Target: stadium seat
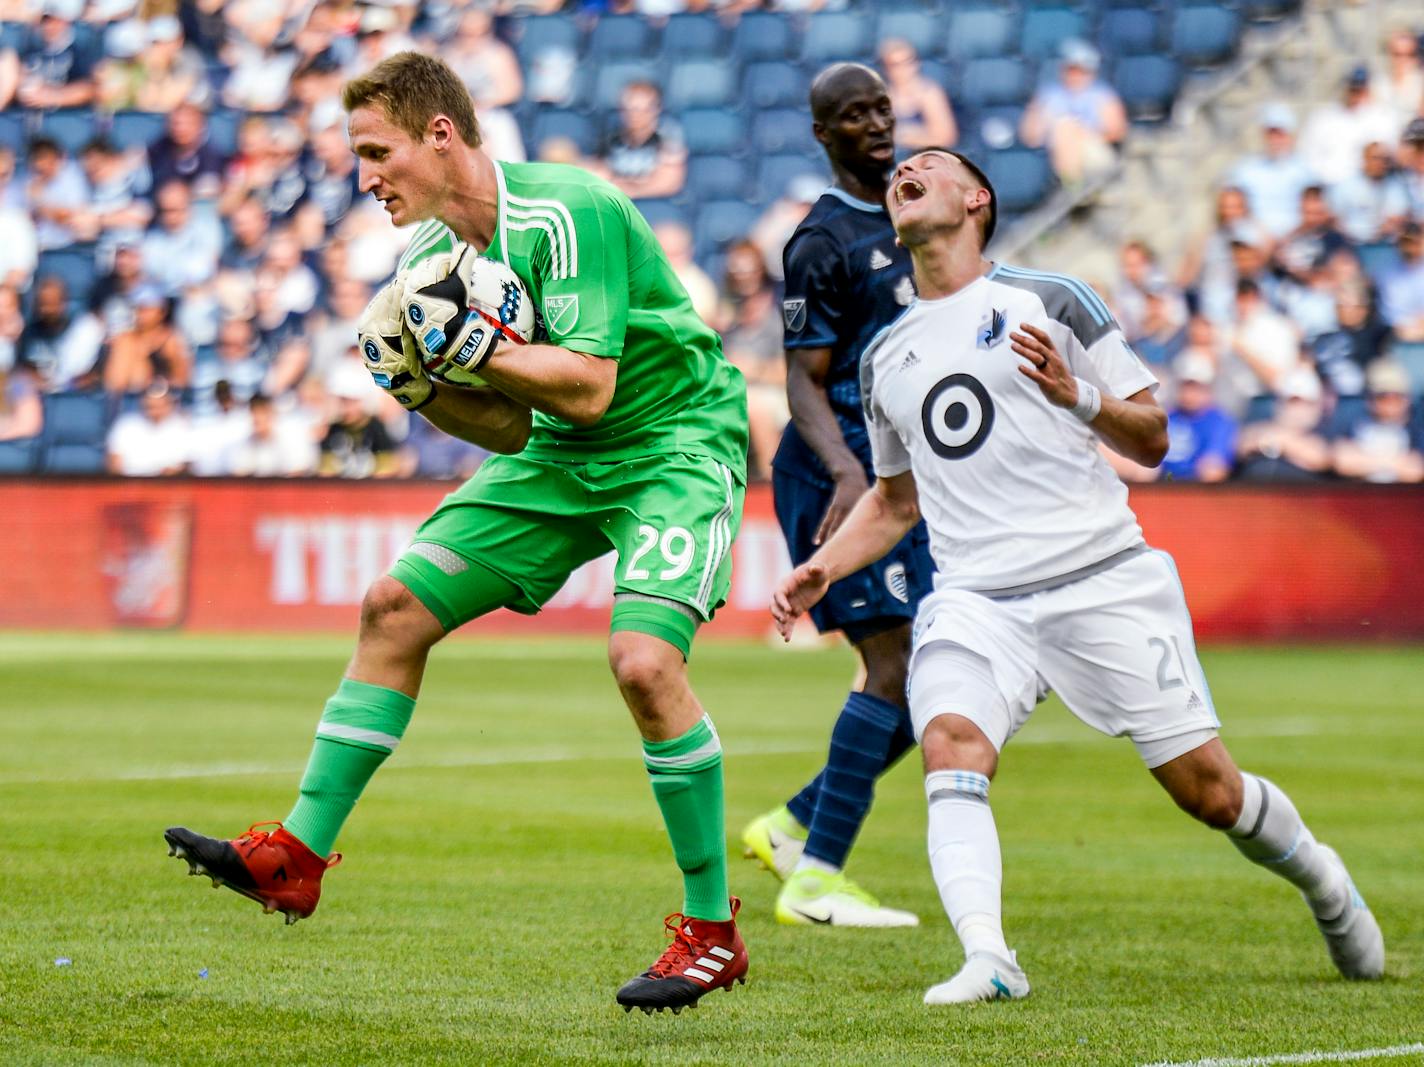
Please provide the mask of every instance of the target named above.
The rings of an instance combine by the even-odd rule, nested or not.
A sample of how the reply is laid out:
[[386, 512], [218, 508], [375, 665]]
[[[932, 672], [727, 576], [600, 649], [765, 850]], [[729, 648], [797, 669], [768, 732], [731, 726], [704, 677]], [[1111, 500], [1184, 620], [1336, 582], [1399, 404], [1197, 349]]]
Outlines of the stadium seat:
[[1099, 27], [1098, 44], [1101, 53], [1112, 56], [1146, 55], [1159, 53], [1162, 47], [1162, 19], [1158, 12], [1144, 7], [1131, 7], [1104, 11]]
[[873, 47], [870, 23], [866, 17], [856, 12], [844, 11], [840, 12], [820, 12], [809, 16], [801, 42], [801, 60], [812, 68], [832, 62], [847, 60], [866, 60], [872, 57]]
[[109, 422], [109, 401], [101, 391], [57, 393], [43, 397], [43, 428], [41, 436], [41, 467], [45, 472], [64, 473], [98, 473], [104, 470], [104, 445]]
[[38, 279], [54, 274], [63, 279], [67, 287], [71, 306], [87, 307], [92, 292], [97, 280], [98, 271], [94, 244], [77, 244], [62, 248], [47, 250], [39, 254], [35, 274]]
[[944, 54], [952, 60], [968, 60], [980, 58], [1006, 56], [1014, 50], [1018, 29], [1017, 18], [1012, 10], [999, 5], [957, 6], [949, 11], [946, 25]]
[[37, 465], [40, 452], [40, 438], [38, 437], [0, 441], [0, 475], [18, 475], [32, 473]]
[[1217, 65], [1231, 58], [1235, 53], [1240, 35], [1240, 19], [1236, 12], [1220, 5], [1194, 4], [1177, 8], [1172, 20], [1170, 35], [1170, 50], [1186, 64], [1197, 68]]
[[1122, 99], [1129, 116], [1135, 122], [1152, 123], [1164, 121], [1170, 117], [1172, 106], [1182, 82], [1183, 74], [1180, 64], [1170, 57], [1157, 55], [1125, 56], [1114, 64], [1110, 80]]
[[1272, 22], [1297, 13], [1301, 6], [1301, 0], [1236, 0], [1234, 5], [1243, 17], [1252, 22]]
[[742, 80], [742, 97], [748, 106], [756, 110], [774, 107], [807, 107], [809, 81], [799, 68], [783, 61], [763, 61], [747, 65]]
[[1056, 54], [1064, 41], [1070, 38], [1084, 38], [1088, 36], [1088, 19], [1084, 12], [1074, 7], [1054, 6], [1053, 7], [1031, 8], [1024, 13], [1019, 42], [1020, 52], [1029, 58], [1040, 59]]
[[1324, 428], [1326, 438], [1332, 438], [1346, 434], [1368, 416], [1368, 402], [1366, 397], [1361, 395], [1338, 397], [1334, 410], [1327, 419]]
[[75, 154], [98, 134], [96, 113], [87, 108], [74, 108], [47, 112], [42, 115], [39, 125], [39, 133], [56, 141], [71, 155]]
[[791, 57], [794, 46], [791, 20], [781, 14], [768, 11], [752, 11], [741, 16], [733, 31], [731, 53], [744, 62], [764, 60], [785, 60]]
[[598, 19], [588, 36], [586, 52], [589, 57], [599, 60], [651, 57], [656, 50], [656, 33], [652, 24], [648, 19], [635, 15], [607, 15]]
[[970, 60], [963, 66], [957, 89], [952, 95], [952, 99], [976, 110], [986, 107], [1025, 104], [1031, 94], [1032, 84], [1027, 66], [1021, 59], [1001, 57], [984, 57]]
[[749, 193], [751, 185], [747, 166], [738, 159], [728, 156], [711, 155], [690, 157], [685, 191], [694, 202], [701, 203], [717, 200], [744, 198]]
[[747, 150], [749, 141], [747, 121], [735, 110], [720, 108], [688, 109], [675, 117], [681, 127], [688, 152], [693, 155], [740, 155]]
[[529, 16], [511, 21], [517, 32], [515, 44], [517, 54], [526, 70], [535, 57], [545, 51], [562, 50], [577, 54], [580, 48], [582, 35], [578, 23], [571, 17], [560, 14]]
[[599, 144], [598, 130], [590, 118], [578, 112], [562, 108], [549, 107], [541, 108], [535, 116], [531, 125], [528, 146], [532, 155], [536, 155], [540, 146], [552, 138], [564, 137], [573, 141], [584, 155], [592, 155], [597, 151]]
[[1001, 105], [984, 108], [968, 116], [968, 120], [961, 123], [961, 136], [993, 149], [1010, 147], [1017, 142], [1018, 132], [1025, 109], [1023, 105]]
[[684, 226], [690, 225], [685, 211], [672, 199], [659, 198], [634, 201], [634, 206], [644, 217], [651, 227], [655, 227], [671, 221]]
[[1424, 396], [1424, 342], [1395, 342], [1390, 351], [1390, 355], [1402, 365], [1409, 374], [1412, 391], [1416, 398], [1416, 404], [1419, 397]]
[[622, 89], [629, 81], [646, 80], [661, 85], [657, 65], [647, 60], [619, 60], [603, 64], [594, 72], [592, 94], [584, 93], [581, 102], [597, 111], [611, 111], [617, 108]]
[[800, 153], [766, 155], [759, 160], [757, 170], [757, 185], [762, 203], [768, 203], [785, 195], [794, 179], [809, 176], [826, 181], [826, 167], [816, 159]]
[[803, 109], [770, 109], [756, 114], [752, 124], [752, 147], [759, 155], [785, 152], [820, 153], [820, 148], [812, 133], [810, 117]]
[[733, 104], [737, 89], [737, 73], [735, 65], [725, 60], [703, 59], [688, 59], [674, 64], [664, 82], [664, 105], [671, 110], [682, 110], [693, 107], [713, 107]]
[[727, 31], [714, 15], [703, 13], [678, 13], [670, 17], [662, 36], [662, 55], [671, 60], [689, 58], [709, 58], [726, 55]]
[[1400, 262], [1398, 249], [1392, 241], [1382, 241], [1362, 244], [1355, 248], [1363, 270], [1376, 283]]
[[695, 230], [700, 253], [720, 252], [731, 242], [747, 235], [758, 219], [758, 209], [742, 200], [722, 200], [703, 204], [697, 209]]
[[937, 54], [939, 42], [943, 41], [944, 21], [937, 11], [909, 8], [897, 10], [882, 10], [878, 16], [876, 26], [876, 42], [882, 42], [893, 38], [907, 41], [916, 47], [917, 51], [931, 51]]
[[18, 157], [22, 159], [29, 136], [26, 112], [18, 111], [0, 111], [0, 145], [10, 148]]
[[1036, 206], [1047, 196], [1054, 186], [1054, 176], [1046, 153], [1038, 149], [1016, 147], [993, 152], [986, 158], [985, 171], [994, 187], [1000, 211], [1016, 213], [1026, 211]]
[[223, 154], [229, 156], [236, 153], [239, 127], [245, 117], [244, 113], [235, 110], [218, 108], [209, 113], [207, 117], [208, 141]]
[[165, 113], [134, 111], [120, 111], [114, 114], [109, 130], [109, 138], [119, 149], [145, 148], [161, 137], [165, 129], [167, 117]]
[[15, 21], [8, 21], [0, 24], [0, 51], [7, 50], [13, 50], [18, 51], [24, 48], [30, 37], [30, 27], [26, 23]]

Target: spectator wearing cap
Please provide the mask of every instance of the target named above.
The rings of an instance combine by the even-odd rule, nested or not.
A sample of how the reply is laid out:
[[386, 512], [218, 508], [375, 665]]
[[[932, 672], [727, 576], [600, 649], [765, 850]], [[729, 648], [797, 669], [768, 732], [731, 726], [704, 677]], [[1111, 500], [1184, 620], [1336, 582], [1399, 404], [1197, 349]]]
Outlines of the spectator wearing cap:
[[165, 133], [148, 148], [148, 161], [154, 187], [158, 188], [176, 180], [188, 185], [196, 196], [207, 199], [214, 196], [220, 187], [225, 167], [224, 154], [210, 141], [206, 115], [196, 104], [182, 103], [170, 111]]
[[1408, 123], [1402, 132], [1399, 158], [1402, 168], [1401, 176], [1409, 201], [1410, 218], [1415, 222], [1424, 223], [1424, 118], [1417, 118]]
[[1307, 340], [1334, 328], [1334, 281], [1340, 258], [1355, 259], [1353, 247], [1337, 227], [1322, 187], [1310, 186], [1301, 193], [1300, 224], [1276, 245], [1272, 258], [1272, 266], [1279, 281], [1274, 301], [1277, 307], [1294, 320]]
[[1367, 410], [1361, 419], [1344, 430], [1335, 442], [1333, 460], [1335, 472], [1344, 477], [1379, 482], [1417, 483], [1424, 480], [1424, 431], [1417, 420], [1413, 420], [1409, 377], [1403, 366], [1391, 359], [1380, 359], [1371, 364], [1366, 372]]
[[226, 381], [234, 398], [244, 404], [256, 393], [261, 391], [273, 361], [273, 354], [261, 342], [250, 318], [239, 314], [227, 314], [219, 324], [216, 342], [210, 352], [200, 352], [193, 369], [193, 407], [199, 414], [205, 415], [217, 409], [218, 401], [215, 391], [218, 381]]
[[170, 302], [157, 286], [149, 284], [140, 287], [133, 295], [134, 319], [133, 327], [113, 338], [103, 372], [103, 385], [106, 392], [117, 394], [141, 392], [160, 379], [175, 387], [184, 387], [190, 382], [192, 362], [185, 340], [172, 324]]
[[25, 186], [25, 206], [35, 221], [37, 247], [40, 252], [69, 246], [79, 240], [73, 222], [88, 207], [89, 191], [82, 170], [68, 158], [58, 143], [46, 137], [37, 137], [30, 142], [27, 163], [28, 176]]
[[1061, 45], [1057, 80], [1041, 87], [1033, 96], [1021, 122], [1020, 135], [1024, 143], [1033, 147], [1047, 145], [1055, 172], [1065, 183], [1074, 183], [1111, 168], [1115, 161], [1115, 148], [1127, 134], [1127, 113], [1117, 92], [1097, 78], [1101, 59], [1095, 48], [1079, 38], [1070, 38]]
[[[317, 470], [318, 452], [316, 444], [299, 424], [281, 416], [271, 398], [259, 393], [253, 396], [249, 402], [248, 430], [230, 450], [225, 473], [237, 476], [286, 477], [314, 474]], [[437, 436], [448, 437], [437, 432]]]
[[1161, 468], [1162, 477], [1174, 480], [1210, 483], [1224, 481], [1230, 474], [1234, 463], [1237, 422], [1217, 406], [1214, 397], [1215, 366], [1208, 356], [1195, 352], [1179, 358], [1173, 365], [1173, 375], [1176, 381], [1175, 400], [1168, 414], [1169, 447]]
[[97, 282], [91, 294], [90, 307], [103, 324], [105, 335], [112, 337], [131, 328], [135, 320], [134, 299], [147, 280], [143, 273], [141, 250], [137, 241], [122, 241], [114, 248], [112, 266]]
[[1298, 365], [1300, 340], [1296, 325], [1267, 304], [1258, 283], [1244, 278], [1237, 287], [1235, 324], [1226, 341], [1226, 352], [1222, 367], [1223, 380], [1219, 395], [1224, 407], [1236, 418], [1240, 418], [1251, 398], [1273, 393], [1284, 376]]
[[1384, 64], [1374, 78], [1375, 94], [1380, 103], [1392, 111], [1398, 129], [1424, 112], [1424, 65], [1420, 61], [1418, 37], [1409, 29], [1400, 27], [1389, 31], [1384, 44]]
[[1392, 143], [1400, 130], [1390, 109], [1376, 101], [1371, 94], [1371, 79], [1367, 67], [1356, 66], [1344, 81], [1341, 100], [1323, 105], [1312, 113], [1302, 132], [1300, 147], [1303, 158], [1322, 184], [1333, 185], [1359, 172], [1364, 146], [1372, 142]]
[[155, 197], [156, 211], [155, 223], [141, 243], [145, 273], [172, 296], [187, 288], [202, 285], [214, 277], [222, 247], [221, 227], [211, 217], [194, 211], [189, 186], [181, 180], [171, 180], [158, 187]]
[[1242, 426], [1237, 443], [1237, 478], [1249, 481], [1316, 481], [1329, 473], [1332, 462], [1331, 447], [1323, 432], [1323, 406], [1320, 380], [1309, 367], [1298, 367], [1283, 378], [1271, 418]]
[[83, 108], [93, 102], [96, 90], [94, 74], [98, 56], [77, 37], [74, 24], [83, 13], [84, 0], [42, 0], [37, 30], [21, 49], [19, 57], [22, 70], [15, 100], [26, 109]]
[[[1150, 289], [1152, 298], [1160, 302], [1159, 310], [1171, 327], [1178, 329], [1185, 323], [1187, 316], [1184, 298], [1168, 280], [1160, 269], [1156, 254], [1146, 242], [1140, 239], [1132, 239], [1124, 244], [1119, 254], [1119, 277], [1111, 292], [1111, 299], [1124, 335], [1132, 343], [1146, 333], [1145, 322]], [[1160, 332], [1163, 322], [1154, 322], [1152, 329]]]
[[141, 54], [140, 77], [134, 106], [141, 110], [162, 113], [170, 112], [184, 102], [205, 107], [211, 95], [205, 64], [195, 50], [187, 46], [180, 19], [173, 15], [159, 15], [146, 22], [146, 45]]
[[103, 56], [95, 68], [96, 102], [101, 109], [111, 112], [137, 108], [145, 76], [142, 55], [148, 43], [148, 32], [144, 22], [131, 18], [111, 24], [104, 36]]
[[1383, 317], [1400, 340], [1410, 342], [1424, 340], [1424, 228], [1417, 223], [1411, 222], [1402, 228], [1397, 243], [1399, 262], [1384, 273], [1380, 280], [1381, 308]]
[[37, 282], [34, 295], [34, 309], [19, 340], [18, 363], [30, 367], [44, 392], [55, 392], [89, 386], [97, 380], [97, 367], [104, 340], [103, 326], [97, 317], [86, 311], [71, 309], [67, 284], [59, 275], [43, 275]]
[[1227, 185], [1217, 191], [1214, 225], [1190, 242], [1179, 266], [1178, 282], [1183, 288], [1195, 289], [1198, 307], [1213, 322], [1228, 322], [1233, 313], [1235, 283], [1237, 279], [1231, 248], [1233, 241], [1261, 247], [1269, 246], [1270, 238], [1265, 231], [1250, 215], [1250, 208], [1245, 192], [1237, 186]]
[[662, 115], [662, 94], [654, 83], [646, 81], [633, 81], [624, 87], [620, 96], [618, 127], [605, 141], [597, 159], [590, 162], [589, 168], [609, 180], [630, 197], [636, 199], [668, 198], [678, 195], [685, 185], [687, 153], [680, 127]]
[[1310, 353], [1319, 376], [1337, 397], [1360, 396], [1364, 390], [1364, 374], [1366, 366], [1384, 353], [1391, 339], [1390, 328], [1379, 315], [1367, 286], [1363, 284], [1346, 284], [1337, 291], [1335, 308], [1336, 328], [1317, 337], [1310, 345]]
[[958, 140], [958, 129], [948, 97], [943, 87], [923, 74], [918, 53], [910, 42], [896, 37], [881, 42], [879, 57], [895, 117], [895, 141], [897, 149], [908, 152], [927, 147], [953, 147]]
[[280, 111], [287, 104], [292, 76], [296, 69], [299, 58], [295, 51], [279, 45], [278, 39], [284, 24], [280, 5], [262, 3], [248, 4], [228, 3], [224, 11], [229, 23], [230, 36], [223, 57], [230, 69], [229, 76], [221, 91], [223, 105], [237, 110], [267, 113]]
[[1147, 279], [1143, 292], [1142, 316], [1137, 325], [1138, 334], [1131, 344], [1138, 356], [1149, 364], [1164, 365], [1173, 361], [1187, 344], [1188, 328], [1182, 318], [1186, 311], [1180, 293], [1161, 273], [1155, 273]]
[[1409, 195], [1403, 178], [1395, 170], [1389, 143], [1372, 141], [1363, 148], [1361, 172], [1332, 186], [1328, 192], [1328, 200], [1344, 235], [1357, 244], [1393, 239], [1410, 215]]
[[152, 384], [143, 394], [138, 411], [123, 414], [113, 424], [107, 440], [107, 467], [110, 473], [127, 476], [160, 476], [182, 474], [190, 463], [190, 425], [187, 416], [178, 408], [175, 396], [162, 380]]
[[337, 405], [337, 412], [320, 444], [319, 472], [322, 476], [351, 478], [390, 477], [397, 473], [397, 452], [396, 443], [381, 420], [374, 418], [368, 405], [373, 398], [369, 383], [348, 375], [338, 375], [333, 382], [331, 390]]
[[251, 191], [259, 197], [274, 220], [289, 220], [308, 194], [308, 176], [302, 161], [304, 141], [301, 131], [291, 122], [285, 119], [276, 119], [269, 124], [264, 167], [256, 175]]
[[1260, 127], [1262, 131], [1263, 151], [1238, 162], [1231, 172], [1228, 182], [1244, 191], [1252, 215], [1271, 237], [1279, 237], [1293, 229], [1299, 222], [1299, 197], [1304, 188], [1319, 181], [1296, 147], [1295, 138], [1297, 127], [1295, 115], [1289, 106], [1279, 101], [1264, 105], [1260, 113]]

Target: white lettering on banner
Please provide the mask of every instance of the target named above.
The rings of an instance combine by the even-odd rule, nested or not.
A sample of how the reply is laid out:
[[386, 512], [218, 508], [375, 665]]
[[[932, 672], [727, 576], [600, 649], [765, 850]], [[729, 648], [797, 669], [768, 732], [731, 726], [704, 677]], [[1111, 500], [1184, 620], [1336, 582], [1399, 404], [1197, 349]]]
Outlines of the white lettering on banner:
[[[290, 605], [320, 604], [333, 605], [359, 604], [368, 586], [407, 548], [421, 519], [414, 517], [347, 516], [316, 520], [297, 516], [274, 516], [262, 519], [256, 526], [257, 548], [272, 555], [271, 597], [275, 604]], [[315, 562], [315, 596], [309, 576]]]
[[728, 601], [732, 608], [742, 610], [769, 610], [772, 589], [791, 569], [791, 563], [780, 528], [775, 522], [750, 520], [743, 524], [734, 548], [733, 585]]

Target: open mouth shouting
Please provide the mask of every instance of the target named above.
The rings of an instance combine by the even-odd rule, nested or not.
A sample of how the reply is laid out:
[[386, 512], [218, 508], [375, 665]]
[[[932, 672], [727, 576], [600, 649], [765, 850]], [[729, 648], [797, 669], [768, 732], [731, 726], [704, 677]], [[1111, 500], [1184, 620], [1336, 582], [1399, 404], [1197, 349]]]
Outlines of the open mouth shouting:
[[898, 206], [921, 199], [926, 195], [926, 188], [915, 178], [906, 177], [897, 182], [894, 187], [893, 194], [895, 202]]

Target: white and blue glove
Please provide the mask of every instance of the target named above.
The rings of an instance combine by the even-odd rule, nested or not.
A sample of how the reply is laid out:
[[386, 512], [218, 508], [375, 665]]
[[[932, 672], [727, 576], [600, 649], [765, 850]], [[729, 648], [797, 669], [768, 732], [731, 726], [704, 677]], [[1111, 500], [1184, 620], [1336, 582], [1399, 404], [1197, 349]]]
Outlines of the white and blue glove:
[[434, 397], [434, 385], [423, 368], [413, 337], [404, 327], [402, 300], [406, 285], [406, 275], [399, 274], [376, 294], [362, 314], [358, 324], [358, 343], [363, 361], [377, 386], [393, 396], [406, 410], [417, 411]]

